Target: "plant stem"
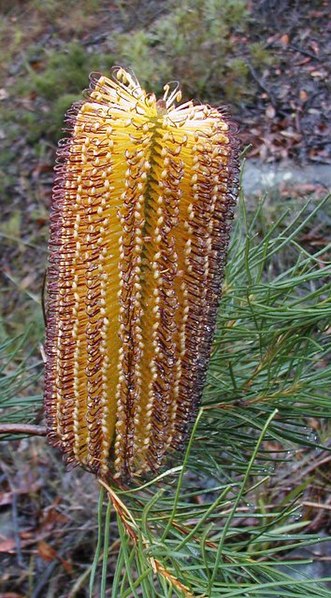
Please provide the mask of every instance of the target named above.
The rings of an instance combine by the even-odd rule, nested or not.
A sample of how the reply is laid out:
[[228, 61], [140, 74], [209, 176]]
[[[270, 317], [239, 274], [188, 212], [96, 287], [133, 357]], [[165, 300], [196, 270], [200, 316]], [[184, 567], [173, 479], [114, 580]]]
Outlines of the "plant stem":
[[30, 424], [25, 424], [19, 422], [15, 423], [0, 423], [0, 434], [20, 434], [40, 436], [46, 436], [47, 431], [45, 426]]

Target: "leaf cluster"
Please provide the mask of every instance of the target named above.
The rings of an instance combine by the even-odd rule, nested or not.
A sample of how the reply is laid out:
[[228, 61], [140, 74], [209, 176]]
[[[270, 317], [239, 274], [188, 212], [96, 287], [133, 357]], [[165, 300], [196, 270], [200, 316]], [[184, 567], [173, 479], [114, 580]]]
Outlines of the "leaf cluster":
[[[327, 359], [330, 349], [330, 266], [325, 260], [327, 249], [312, 253], [298, 243], [303, 232], [310, 228], [325, 204], [311, 208], [305, 206], [293, 216], [282, 214], [263, 235], [259, 232], [265, 225], [262, 204], [250, 218], [242, 205], [233, 236], [211, 361], [202, 404], [184, 457], [175, 459], [173, 465], [156, 479], [130, 490], [120, 491], [110, 487], [101, 490], [99, 509], [99, 539], [90, 582], [90, 596], [97, 589], [103, 597], [111, 587], [111, 596], [132, 597], [213, 596], [283, 596], [326, 597], [330, 594], [323, 579], [316, 580], [306, 573], [300, 557], [293, 561], [293, 550], [318, 542], [321, 538], [309, 533], [309, 519], [300, 516], [304, 480], [293, 477], [293, 486], [273, 495], [271, 505], [265, 501], [271, 483], [277, 486], [278, 467], [295, 460], [304, 460], [295, 466], [302, 470], [307, 453], [317, 450], [328, 450], [323, 444], [323, 426], [330, 430], [331, 407], [329, 397], [331, 367]], [[109, 568], [110, 531], [114, 515], [117, 522], [120, 540], [115, 571]], [[320, 424], [318, 434], [308, 426], [312, 419]]]
[[[123, 33], [115, 36], [115, 50], [119, 61], [133, 69], [141, 83], [159, 94], [162, 93], [164, 82], [175, 79], [180, 81], [185, 96], [189, 97], [193, 94], [203, 101], [229, 101], [238, 104], [246, 97], [250, 88], [250, 76], [246, 61], [236, 55], [236, 35], [245, 31], [248, 27], [249, 17], [246, 1], [221, 0], [185, 0], [180, 4], [171, 1], [167, 3], [167, 12], [148, 27], [141, 28], [127, 34]], [[262, 50], [254, 46], [252, 54], [262, 56]], [[260, 66], [270, 57], [266, 51]]]
[[[30, 423], [34, 421], [38, 410], [42, 408], [42, 398], [40, 394], [31, 394], [31, 388], [36, 385], [41, 372], [41, 360], [37, 361], [34, 354], [35, 350], [34, 344], [29, 344], [29, 339], [32, 335], [32, 326], [27, 326], [25, 332], [18, 336], [11, 337], [7, 335], [0, 336], [0, 422], [11, 423], [23, 422]], [[2, 437], [1, 440], [6, 438]]]
[[[131, 597], [216, 596], [249, 596], [328, 597], [326, 579], [312, 579], [294, 551], [327, 539], [311, 532], [309, 516], [303, 509], [304, 493], [312, 479], [304, 474], [315, 453], [328, 454], [327, 440], [330, 429], [331, 408], [329, 394], [331, 378], [330, 353], [330, 265], [327, 261], [328, 247], [314, 251], [302, 241], [327, 208], [327, 199], [317, 205], [307, 205], [294, 214], [265, 210], [262, 203], [250, 214], [241, 203], [233, 234], [211, 359], [202, 402], [185, 454], [174, 456], [166, 471], [138, 487], [122, 490], [103, 485], [100, 494], [98, 518], [99, 536], [90, 578], [90, 595]], [[1, 348], [4, 365], [0, 371], [1, 421], [33, 421], [41, 398], [28, 395], [26, 383], [36, 381], [30, 370], [26, 342], [30, 333], [20, 339], [4, 340]], [[328, 476], [318, 482], [325, 495], [331, 490]], [[75, 585], [81, 587], [87, 582], [87, 571]], [[286, 484], [280, 479], [285, 467], [287, 471]]]

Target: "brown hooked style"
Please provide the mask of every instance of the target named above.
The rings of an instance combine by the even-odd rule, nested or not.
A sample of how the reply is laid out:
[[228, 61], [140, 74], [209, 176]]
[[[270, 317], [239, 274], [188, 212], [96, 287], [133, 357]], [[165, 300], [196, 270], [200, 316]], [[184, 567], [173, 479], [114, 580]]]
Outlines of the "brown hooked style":
[[133, 77], [122, 69], [116, 69], [114, 79], [94, 75], [87, 99], [67, 113], [70, 136], [59, 143], [50, 220], [50, 251], [48, 277], [45, 402], [49, 440], [64, 451], [67, 462], [81, 465], [102, 477], [125, 482], [148, 471], [156, 471], [164, 461], [167, 452], [182, 446], [200, 400], [209, 358], [225, 263], [237, 183], [237, 145], [234, 127], [218, 109], [189, 102], [175, 107], [181, 93], [166, 86], [163, 98], [159, 100], [144, 91]]

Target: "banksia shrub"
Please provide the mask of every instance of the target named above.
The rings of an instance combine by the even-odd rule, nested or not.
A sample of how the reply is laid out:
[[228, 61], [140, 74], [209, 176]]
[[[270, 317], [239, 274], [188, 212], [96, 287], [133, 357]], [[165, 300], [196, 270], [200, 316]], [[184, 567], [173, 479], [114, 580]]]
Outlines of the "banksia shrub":
[[166, 86], [163, 98], [159, 100], [144, 91], [133, 77], [122, 69], [118, 69], [113, 79], [94, 75], [87, 98], [68, 112], [70, 136], [59, 144], [51, 213], [48, 281], [45, 401], [49, 439], [63, 450], [68, 463], [80, 464], [104, 478], [112, 478], [124, 482], [147, 471], [156, 471], [163, 462], [167, 451], [181, 448], [200, 399], [210, 352], [233, 212], [237, 171], [235, 134], [226, 117], [217, 109], [188, 102], [176, 107], [181, 93]]

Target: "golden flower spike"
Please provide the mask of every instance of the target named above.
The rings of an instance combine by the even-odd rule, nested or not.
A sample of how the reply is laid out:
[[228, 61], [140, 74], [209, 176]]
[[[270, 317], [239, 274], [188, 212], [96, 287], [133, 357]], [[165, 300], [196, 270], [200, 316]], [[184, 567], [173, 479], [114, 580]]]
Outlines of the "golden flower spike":
[[118, 68], [113, 79], [93, 74], [87, 99], [67, 113], [70, 136], [59, 144], [51, 213], [48, 285], [45, 401], [49, 440], [65, 453], [67, 462], [84, 466], [101, 477], [126, 482], [146, 471], [156, 471], [163, 462], [168, 451], [181, 447], [199, 403], [208, 362], [228, 243], [237, 175], [235, 132], [228, 121], [218, 109], [189, 102], [175, 107], [182, 94], [166, 85], [163, 98], [157, 101], [153, 94], [147, 94], [130, 74]]

